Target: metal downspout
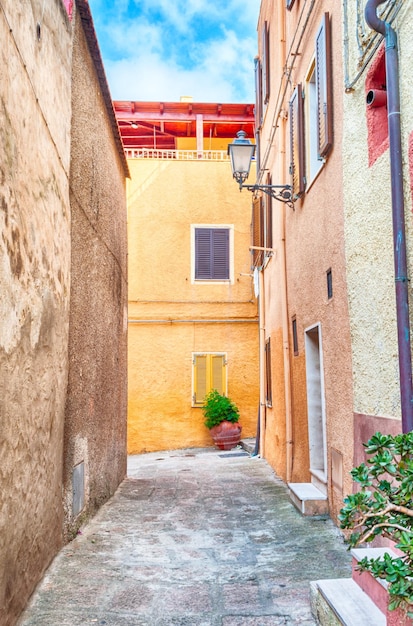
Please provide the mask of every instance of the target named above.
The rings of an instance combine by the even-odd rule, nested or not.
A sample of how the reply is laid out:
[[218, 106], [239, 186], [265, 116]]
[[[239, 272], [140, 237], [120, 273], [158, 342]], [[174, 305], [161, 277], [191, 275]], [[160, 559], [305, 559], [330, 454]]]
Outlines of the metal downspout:
[[259, 309], [259, 391], [259, 425], [258, 429], [259, 435], [259, 452], [261, 457], [265, 459], [265, 439], [266, 417], [265, 379], [265, 325], [266, 321], [265, 314], [265, 303], [264, 280], [264, 269], [262, 268], [258, 270], [259, 284], [259, 297], [258, 301]]
[[377, 15], [377, 7], [386, 0], [368, 0], [365, 9], [366, 22], [371, 28], [385, 37], [385, 54], [390, 160], [393, 230], [396, 303], [398, 341], [399, 355], [399, 366], [402, 424], [403, 434], [413, 430], [413, 407], [412, 366], [411, 357], [407, 267], [405, 229], [403, 180], [401, 141], [400, 106], [399, 77], [397, 35], [389, 23], [383, 21]]
[[[282, 307], [282, 327], [283, 349], [284, 383], [285, 415], [286, 468], [286, 479], [287, 485], [292, 479], [293, 455], [293, 427], [291, 385], [290, 354], [289, 326], [287, 280], [286, 237], [286, 207], [284, 204], [281, 209], [280, 222], [280, 233], [281, 235], [279, 244], [280, 254], [280, 288]], [[278, 174], [282, 181], [286, 170], [286, 143], [287, 123], [287, 115], [280, 112], [280, 117], [277, 122], [280, 126], [279, 141], [279, 149], [280, 147]], [[285, 0], [278, 0], [278, 16], [280, 32], [279, 51], [280, 59], [286, 59], [286, 21]], [[284, 74], [281, 81], [285, 82], [285, 76]]]

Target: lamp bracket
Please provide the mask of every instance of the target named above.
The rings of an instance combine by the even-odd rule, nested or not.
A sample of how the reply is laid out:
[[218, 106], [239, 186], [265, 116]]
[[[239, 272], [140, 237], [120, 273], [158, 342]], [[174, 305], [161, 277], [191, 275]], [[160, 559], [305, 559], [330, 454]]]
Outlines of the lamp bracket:
[[294, 208], [292, 194], [292, 187], [289, 185], [260, 185], [256, 184], [252, 185], [245, 185], [241, 183], [240, 186], [240, 192], [242, 189], [246, 189], [254, 193], [260, 191], [268, 195], [277, 200], [286, 204], [292, 208]]

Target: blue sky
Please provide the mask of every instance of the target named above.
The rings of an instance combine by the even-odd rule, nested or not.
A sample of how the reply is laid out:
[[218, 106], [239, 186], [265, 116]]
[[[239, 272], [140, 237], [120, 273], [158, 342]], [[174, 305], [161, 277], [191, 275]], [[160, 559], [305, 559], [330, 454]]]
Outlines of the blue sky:
[[257, 25], [260, 0], [89, 0], [96, 31], [113, 100], [179, 101], [181, 96], [192, 96], [196, 102], [254, 102], [254, 58], [257, 53]]

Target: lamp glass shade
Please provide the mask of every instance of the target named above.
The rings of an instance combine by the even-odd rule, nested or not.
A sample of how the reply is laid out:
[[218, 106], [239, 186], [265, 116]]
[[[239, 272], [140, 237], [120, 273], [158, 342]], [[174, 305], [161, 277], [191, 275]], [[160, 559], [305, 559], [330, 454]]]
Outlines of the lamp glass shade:
[[232, 143], [228, 145], [228, 151], [230, 158], [233, 177], [237, 180], [244, 180], [248, 177], [252, 159], [255, 153], [255, 145], [253, 145], [242, 130], [237, 134], [237, 138]]

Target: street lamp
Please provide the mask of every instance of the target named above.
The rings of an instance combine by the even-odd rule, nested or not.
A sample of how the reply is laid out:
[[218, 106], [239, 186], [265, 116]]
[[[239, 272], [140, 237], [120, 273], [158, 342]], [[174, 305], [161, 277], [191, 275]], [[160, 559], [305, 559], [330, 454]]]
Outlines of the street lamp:
[[261, 191], [275, 199], [288, 204], [292, 207], [292, 187], [289, 185], [261, 185], [257, 184], [251, 185], [243, 185], [244, 181], [248, 178], [252, 160], [254, 156], [256, 147], [247, 137], [245, 131], [241, 130], [237, 132], [237, 136], [232, 143], [228, 145], [228, 152], [230, 159], [233, 177], [239, 185], [239, 190], [247, 189], [253, 192]]

